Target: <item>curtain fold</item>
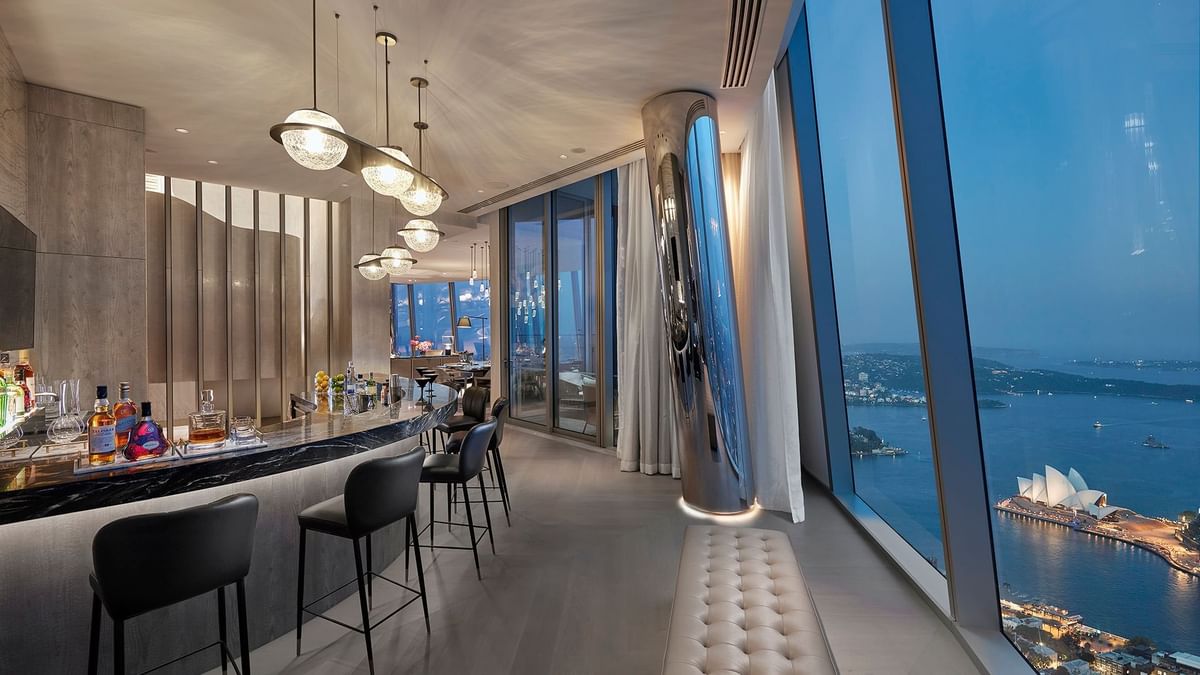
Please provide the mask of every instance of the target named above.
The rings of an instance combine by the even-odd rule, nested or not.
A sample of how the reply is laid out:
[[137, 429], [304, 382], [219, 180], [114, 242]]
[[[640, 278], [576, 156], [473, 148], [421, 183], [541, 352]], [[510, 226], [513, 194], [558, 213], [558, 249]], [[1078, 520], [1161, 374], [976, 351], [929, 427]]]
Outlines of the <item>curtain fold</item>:
[[796, 523], [804, 519], [795, 360], [794, 355], [786, 219], [784, 201], [781, 141], [774, 75], [770, 76], [758, 109], [752, 118], [740, 154], [740, 165], [733, 156], [723, 160], [727, 193], [736, 193], [736, 199], [727, 199], [727, 212], [730, 222], [730, 245], [733, 264], [748, 411], [752, 411], [750, 439], [756, 490], [761, 507], [788, 512]]
[[618, 190], [616, 298], [618, 402], [620, 424], [617, 447], [621, 470], [680, 476], [669, 363], [666, 357], [666, 338], [646, 162], [642, 159], [618, 168]]

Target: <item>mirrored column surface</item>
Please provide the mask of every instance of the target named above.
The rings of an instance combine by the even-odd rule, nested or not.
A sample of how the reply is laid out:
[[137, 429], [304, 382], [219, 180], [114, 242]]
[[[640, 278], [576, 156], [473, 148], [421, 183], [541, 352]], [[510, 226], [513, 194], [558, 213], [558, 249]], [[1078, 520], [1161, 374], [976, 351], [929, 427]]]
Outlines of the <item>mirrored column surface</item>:
[[699, 92], [671, 92], [652, 99], [642, 110], [661, 282], [676, 403], [683, 496], [688, 505], [714, 513], [735, 513], [748, 509], [754, 502], [739, 340], [720, 161], [716, 101]]

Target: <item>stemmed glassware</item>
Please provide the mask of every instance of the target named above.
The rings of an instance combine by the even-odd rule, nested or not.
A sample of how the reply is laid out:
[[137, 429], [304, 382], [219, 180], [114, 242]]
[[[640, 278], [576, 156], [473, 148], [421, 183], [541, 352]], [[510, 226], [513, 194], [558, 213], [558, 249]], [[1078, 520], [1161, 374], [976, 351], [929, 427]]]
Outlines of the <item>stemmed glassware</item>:
[[418, 402], [425, 402], [425, 388], [435, 380], [432, 376], [425, 374], [421, 374], [416, 379], [417, 384], [421, 387], [421, 397]]

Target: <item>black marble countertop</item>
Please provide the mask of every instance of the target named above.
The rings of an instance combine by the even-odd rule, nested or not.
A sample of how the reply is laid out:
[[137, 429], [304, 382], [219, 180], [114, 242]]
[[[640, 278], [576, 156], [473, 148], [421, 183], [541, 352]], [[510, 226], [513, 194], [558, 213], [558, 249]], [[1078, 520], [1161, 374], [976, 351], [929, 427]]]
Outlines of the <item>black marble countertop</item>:
[[372, 450], [423, 433], [455, 413], [458, 398], [454, 389], [432, 384], [430, 401], [413, 400], [413, 386], [406, 387], [405, 401], [352, 416], [318, 413], [261, 429], [265, 447], [196, 457], [183, 456], [172, 460], [133, 466], [114, 464], [111, 470], [76, 474], [74, 454], [39, 457], [40, 451], [25, 460], [0, 463], [0, 525], [188, 492], [285, 472]]

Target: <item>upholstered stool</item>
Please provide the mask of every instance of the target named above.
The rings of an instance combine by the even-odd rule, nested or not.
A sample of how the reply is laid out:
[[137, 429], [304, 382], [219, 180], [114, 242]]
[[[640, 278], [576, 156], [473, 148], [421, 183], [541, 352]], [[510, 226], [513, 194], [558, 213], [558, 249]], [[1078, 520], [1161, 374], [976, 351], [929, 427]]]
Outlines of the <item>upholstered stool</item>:
[[[471, 506], [471, 500], [466, 488], [470, 480], [478, 479], [481, 488], [484, 484], [481, 475], [483, 463], [497, 425], [495, 419], [477, 424], [463, 437], [457, 453], [432, 454], [426, 457], [421, 473], [420, 482], [429, 484], [430, 521], [426, 528], [430, 534], [429, 544], [424, 546], [432, 548], [472, 550], [478, 578], [482, 578], [479, 562], [477, 546], [483, 535], [477, 537]], [[465, 525], [450, 521], [449, 497], [447, 501], [447, 521], [437, 520], [435, 512], [434, 484], [445, 484], [449, 490], [457, 486], [462, 486], [471, 546], [434, 545], [434, 524], [455, 525]], [[487, 499], [483, 501], [487, 534], [494, 555], [495, 550], [492, 526]]]
[[259, 501], [252, 494], [238, 494], [208, 504], [170, 512], [139, 515], [119, 519], [102, 527], [93, 539], [94, 574], [90, 577], [93, 593], [88, 673], [97, 674], [102, 607], [114, 622], [114, 673], [125, 673], [124, 622], [145, 613], [214, 591], [217, 596], [219, 640], [159, 666], [155, 670], [215, 646], [219, 646], [222, 672], [227, 672], [227, 664], [233, 658], [228, 648], [225, 600], [225, 587], [236, 585], [241, 668], [233, 667], [243, 675], [250, 674], [249, 647], [244, 580], [250, 568]]
[[836, 672], [823, 629], [786, 533], [771, 530], [710, 526], [690, 526], [686, 532], [669, 629], [663, 675], [700, 675], [710, 673], [746, 675], [832, 675]]
[[[344, 494], [303, 509], [298, 518], [300, 527], [297, 611], [296, 654], [300, 654], [304, 613], [308, 613], [364, 635], [370, 672], [374, 673], [371, 630], [420, 598], [422, 604], [427, 632], [431, 629], [420, 552], [416, 551], [419, 590], [372, 572], [371, 533], [391, 524], [406, 520], [406, 537], [416, 544], [417, 530], [415, 517], [424, 452], [418, 449], [398, 456], [366, 461], [355, 467], [347, 477]], [[303, 592], [307, 534], [309, 530], [351, 540], [353, 544], [357, 577], [308, 604], [304, 603]], [[355, 627], [309, 609], [314, 604], [357, 581], [363, 628]], [[416, 594], [372, 626], [367, 603], [371, 593], [371, 579], [375, 577]], [[366, 561], [364, 574], [363, 554], [359, 545], [360, 539], [365, 539]]]
[[[509, 401], [506, 397], [501, 397], [493, 404], [490, 417], [498, 423], [489, 448], [487, 464], [483, 471], [490, 471], [492, 476], [492, 485], [488, 486], [483, 492], [482, 498], [491, 503], [499, 502], [503, 505], [507, 524], [511, 527], [510, 510], [510, 498], [500, 450]], [[459, 432], [449, 436], [444, 447], [447, 453], [457, 453], [462, 441], [465, 436], [465, 432]], [[486, 489], [498, 490], [501, 496], [500, 500], [488, 498]]]

